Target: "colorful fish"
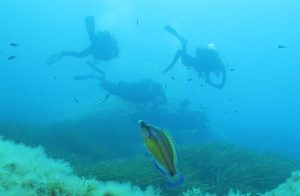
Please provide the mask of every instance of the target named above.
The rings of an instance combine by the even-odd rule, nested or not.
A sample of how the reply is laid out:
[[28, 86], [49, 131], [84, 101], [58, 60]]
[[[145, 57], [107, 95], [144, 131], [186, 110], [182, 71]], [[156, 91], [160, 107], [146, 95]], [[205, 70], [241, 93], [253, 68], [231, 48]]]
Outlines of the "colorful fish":
[[165, 175], [168, 181], [165, 188], [174, 188], [180, 186], [184, 183], [184, 177], [179, 173], [178, 168], [178, 154], [176, 150], [173, 142], [170, 136], [166, 130], [161, 129], [142, 120], [141, 119], [138, 123], [145, 145], [147, 149], [154, 158], [156, 168], [164, 175]]

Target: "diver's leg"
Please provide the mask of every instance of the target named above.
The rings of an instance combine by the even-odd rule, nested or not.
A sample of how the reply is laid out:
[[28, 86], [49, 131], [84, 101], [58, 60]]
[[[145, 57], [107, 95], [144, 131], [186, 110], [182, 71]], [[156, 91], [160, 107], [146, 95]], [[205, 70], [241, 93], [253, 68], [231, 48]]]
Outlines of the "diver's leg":
[[64, 55], [63, 52], [58, 52], [60, 53], [57, 53], [47, 58], [46, 61], [47, 64], [50, 65], [54, 64], [61, 60], [61, 59]]
[[93, 16], [89, 16], [85, 17], [85, 24], [89, 37], [90, 41], [92, 42], [94, 41], [95, 27], [95, 20]]
[[65, 56], [69, 56], [77, 58], [83, 58], [88, 56], [92, 53], [90, 51], [90, 47], [80, 52], [68, 51], [64, 51], [62, 52], [62, 56], [61, 58]]
[[175, 55], [171, 63], [168, 67], [164, 69], [163, 73], [167, 73], [168, 71], [172, 69], [175, 64], [182, 55], [182, 50], [178, 50]]
[[96, 77], [96, 76], [92, 74], [90, 75], [77, 75], [72, 78], [75, 80], [80, 80], [95, 79], [99, 79], [97, 78]]
[[65, 51], [60, 52], [51, 56], [46, 59], [46, 63], [49, 65], [51, 65], [58, 62], [59, 61], [64, 57], [66, 56], [70, 56], [78, 58], [82, 58], [87, 56], [90, 55], [90, 47], [86, 49], [81, 52]]
[[209, 84], [210, 85], [215, 87], [214, 83], [212, 82], [210, 77], [210, 73], [211, 72], [207, 71], [205, 73], [204, 71], [205, 82]]
[[87, 64], [95, 71], [99, 73], [103, 76], [105, 76], [105, 72], [99, 69], [95, 66], [96, 62], [96, 61], [93, 63], [92, 63], [88, 61], [87, 60]]
[[188, 54], [187, 54], [186, 50], [182, 50], [181, 53], [181, 60], [182, 64], [188, 67], [191, 67], [196, 68], [194, 67], [198, 65], [198, 63], [195, 58]]

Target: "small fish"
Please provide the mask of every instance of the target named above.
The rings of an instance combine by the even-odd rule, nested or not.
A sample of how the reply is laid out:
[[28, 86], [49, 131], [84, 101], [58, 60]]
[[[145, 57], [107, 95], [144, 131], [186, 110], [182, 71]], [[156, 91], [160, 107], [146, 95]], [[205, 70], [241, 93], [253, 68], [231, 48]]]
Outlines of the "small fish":
[[79, 103], [79, 102], [77, 98], [74, 98], [74, 100], [78, 105]]
[[171, 79], [174, 80], [175, 80], [175, 77], [171, 76]]
[[8, 57], [8, 60], [12, 60], [16, 58], [18, 56], [12, 56]]
[[186, 69], [190, 70], [189, 69], [191, 68], [187, 66], [186, 65]]
[[203, 87], [205, 85], [201, 84], [200, 86]]
[[167, 84], [165, 84], [165, 88], [167, 88]]
[[190, 78], [186, 81], [192, 81], [194, 79]]
[[136, 25], [139, 25], [139, 20], [136, 20]]
[[231, 68], [230, 71], [235, 71], [235, 69]]
[[142, 120], [139, 120], [138, 123], [140, 131], [144, 141], [145, 146], [149, 152], [153, 156], [155, 163], [155, 167], [165, 176], [166, 176], [168, 181], [166, 185], [167, 188], [173, 188], [181, 186], [184, 182], [184, 176], [179, 173], [178, 168], [178, 154], [175, 148], [174, 143], [171, 138], [169, 134], [165, 129], [161, 129]]
[[238, 113], [237, 109], [236, 111], [235, 109], [234, 113]]
[[19, 46], [18, 45], [17, 43], [11, 43], [10, 46], [15, 47]]
[[281, 49], [286, 48], [288, 48], [284, 45], [278, 45], [277, 47]]
[[57, 76], [54, 76], [55, 81], [57, 78]]

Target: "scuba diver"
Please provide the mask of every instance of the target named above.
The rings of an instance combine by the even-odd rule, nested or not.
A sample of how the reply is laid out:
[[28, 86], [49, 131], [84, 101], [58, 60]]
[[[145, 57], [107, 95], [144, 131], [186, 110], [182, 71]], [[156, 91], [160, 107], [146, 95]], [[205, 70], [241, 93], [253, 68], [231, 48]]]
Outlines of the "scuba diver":
[[160, 105], [167, 105], [167, 99], [162, 86], [160, 84], [148, 79], [141, 79], [134, 82], [120, 81], [117, 83], [112, 83], [105, 79], [105, 75], [100, 76], [90, 75], [79, 75], [74, 77], [74, 80], [78, 80], [95, 79], [99, 81], [99, 84], [102, 89], [107, 92], [107, 93], [104, 99], [100, 104], [105, 102], [113, 95], [118, 97], [126, 103], [134, 103], [138, 109], [150, 107], [154, 108]]
[[[195, 57], [188, 54], [186, 50], [187, 46], [187, 40], [177, 33], [171, 26], [168, 25], [164, 27], [166, 31], [173, 35], [181, 42], [182, 46], [181, 50], [177, 51], [171, 63], [162, 73], [166, 73], [173, 68], [173, 67], [180, 57], [183, 65], [184, 65], [188, 68], [192, 68], [198, 72], [199, 77], [205, 77], [205, 82], [214, 87], [220, 89], [222, 89], [225, 83], [227, 76], [224, 63], [217, 53], [215, 49], [214, 44], [210, 43], [207, 48], [197, 48]], [[220, 77], [220, 73], [222, 78], [220, 83], [215, 83], [212, 81], [210, 76], [211, 72], [215, 73], [217, 77]]]
[[89, 39], [91, 43], [87, 48], [80, 52], [68, 51], [62, 51], [49, 57], [46, 61], [48, 65], [52, 65], [52, 64], [56, 63], [64, 57], [69, 56], [77, 58], [83, 58], [92, 55], [94, 59], [93, 65], [101, 61], [108, 61], [118, 57], [119, 52], [119, 48], [116, 39], [107, 31], [99, 31], [95, 34], [95, 21], [94, 17], [88, 15], [85, 19], [85, 25], [88, 33]]

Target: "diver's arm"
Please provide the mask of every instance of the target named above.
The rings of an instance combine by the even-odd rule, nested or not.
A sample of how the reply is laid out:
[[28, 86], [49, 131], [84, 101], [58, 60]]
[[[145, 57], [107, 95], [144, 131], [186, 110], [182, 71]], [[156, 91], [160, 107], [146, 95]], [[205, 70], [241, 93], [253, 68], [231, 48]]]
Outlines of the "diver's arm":
[[207, 73], [206, 71], [205, 75], [206, 83], [207, 83], [216, 88], [221, 89], [222, 89], [225, 84], [227, 78], [227, 74], [224, 68], [223, 68], [219, 71], [221, 71], [222, 79], [221, 83], [220, 84], [216, 84], [212, 82], [208, 71]]
[[225, 84], [225, 83], [227, 79], [227, 74], [225, 70], [225, 67], [222, 67], [221, 72], [222, 81], [219, 86], [220, 89], [222, 89]]
[[77, 75], [72, 78], [75, 80], [81, 80], [94, 79], [98, 79], [94, 76], [96, 75]]
[[47, 64], [50, 65], [54, 64], [61, 60], [62, 58], [66, 56], [70, 56], [78, 58], [82, 58], [87, 56], [90, 55], [90, 47], [86, 49], [81, 52], [65, 51], [60, 52], [53, 55], [47, 58], [46, 61]]
[[175, 64], [181, 56], [181, 52], [182, 51], [178, 50], [175, 55], [170, 65], [164, 69], [163, 73], [166, 73], [173, 68]]

